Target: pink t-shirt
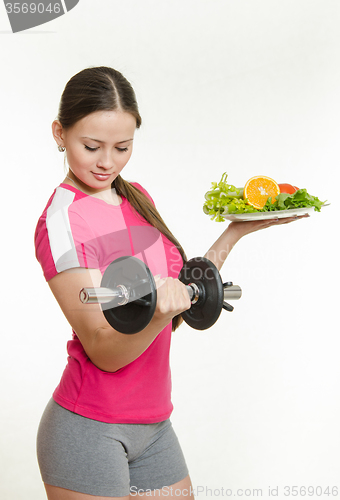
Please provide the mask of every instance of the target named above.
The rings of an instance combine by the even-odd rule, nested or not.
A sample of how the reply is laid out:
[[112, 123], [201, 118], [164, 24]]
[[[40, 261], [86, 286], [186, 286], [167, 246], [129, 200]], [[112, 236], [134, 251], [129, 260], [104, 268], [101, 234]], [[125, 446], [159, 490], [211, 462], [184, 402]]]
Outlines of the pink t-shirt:
[[[36, 256], [41, 265], [46, 280], [67, 269], [79, 267], [100, 269], [102, 274], [111, 262], [121, 256], [133, 255], [145, 262], [154, 275], [177, 277], [183, 264], [179, 251], [168, 239], [132, 209], [128, 201], [123, 197], [120, 206], [109, 205], [102, 200], [85, 194], [72, 186], [62, 183], [54, 192], [38, 222], [35, 234]], [[72, 330], [72, 339], [67, 342], [68, 357], [66, 366], [59, 384], [53, 394], [54, 400], [65, 408], [86, 417], [108, 423], [154, 423], [168, 419], [173, 409], [171, 401], [171, 376], [169, 362], [169, 352], [171, 337], [171, 322], [155, 339], [152, 343], [137, 359], [115, 372], [105, 372], [96, 367], [87, 356], [77, 335]], [[132, 183], [150, 198], [147, 192], [138, 184]]]

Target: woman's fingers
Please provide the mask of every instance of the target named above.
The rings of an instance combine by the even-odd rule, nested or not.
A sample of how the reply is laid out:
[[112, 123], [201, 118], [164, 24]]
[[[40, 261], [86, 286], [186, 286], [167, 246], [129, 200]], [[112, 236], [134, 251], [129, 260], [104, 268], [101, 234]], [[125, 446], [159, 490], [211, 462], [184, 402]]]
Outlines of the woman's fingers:
[[276, 225], [280, 225], [289, 223], [303, 218], [307, 218], [310, 217], [309, 214], [306, 214], [301, 216], [297, 216], [289, 217], [285, 218], [271, 219], [267, 221], [269, 226]]
[[310, 214], [306, 214], [301, 216], [294, 216], [287, 218], [277, 218], [261, 220], [254, 221], [238, 222], [231, 222], [230, 226], [232, 225], [237, 232], [240, 238], [245, 235], [268, 227], [285, 224], [304, 218], [308, 218]]
[[191, 306], [189, 295], [184, 284], [177, 279], [169, 277], [167, 278], [161, 278], [156, 280], [157, 292], [157, 310], [163, 314], [171, 314], [174, 316], [190, 308]]

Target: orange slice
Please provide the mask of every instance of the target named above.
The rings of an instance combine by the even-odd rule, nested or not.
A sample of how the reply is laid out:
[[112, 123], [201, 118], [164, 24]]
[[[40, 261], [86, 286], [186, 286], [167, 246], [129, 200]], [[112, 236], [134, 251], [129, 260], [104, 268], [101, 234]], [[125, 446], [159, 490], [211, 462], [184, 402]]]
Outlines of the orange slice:
[[280, 189], [277, 183], [272, 179], [268, 177], [259, 175], [261, 176], [256, 176], [249, 179], [245, 185], [243, 195], [243, 199], [248, 199], [248, 203], [257, 209], [262, 209], [265, 204], [266, 204], [268, 197], [272, 196], [272, 202], [274, 202], [275, 197], [280, 193]]

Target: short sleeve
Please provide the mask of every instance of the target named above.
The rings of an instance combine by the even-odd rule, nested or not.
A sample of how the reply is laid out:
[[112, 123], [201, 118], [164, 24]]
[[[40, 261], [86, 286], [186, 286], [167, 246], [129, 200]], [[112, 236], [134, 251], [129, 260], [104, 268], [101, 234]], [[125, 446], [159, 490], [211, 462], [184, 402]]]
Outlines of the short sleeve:
[[39, 219], [35, 234], [35, 241], [36, 257], [42, 267], [45, 279], [48, 281], [57, 274], [68, 269], [79, 267], [90, 268], [99, 268], [99, 265], [95, 240], [87, 223], [77, 212], [73, 210], [72, 204], [74, 195], [71, 191], [63, 190], [57, 190], [52, 202], [40, 219]]

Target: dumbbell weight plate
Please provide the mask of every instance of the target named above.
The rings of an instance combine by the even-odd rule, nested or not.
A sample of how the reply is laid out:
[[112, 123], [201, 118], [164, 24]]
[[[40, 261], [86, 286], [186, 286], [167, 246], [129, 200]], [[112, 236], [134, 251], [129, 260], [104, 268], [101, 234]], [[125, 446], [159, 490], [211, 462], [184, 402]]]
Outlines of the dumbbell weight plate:
[[179, 274], [179, 280], [185, 284], [195, 283], [199, 289], [199, 298], [197, 302], [192, 305], [190, 309], [181, 314], [185, 322], [194, 329], [202, 330], [210, 328], [217, 320], [221, 314], [224, 296], [224, 290], [222, 281], [218, 270], [214, 264], [209, 260], [203, 257], [196, 257], [186, 262]]
[[105, 271], [101, 283], [101, 287], [114, 289], [119, 285], [124, 285], [130, 293], [128, 303], [122, 306], [118, 304], [121, 300], [114, 299], [110, 302], [105, 304], [101, 304], [102, 310], [105, 317], [109, 324], [116, 330], [125, 334], [133, 334], [139, 332], [147, 326], [153, 317], [156, 306], [157, 296], [155, 281], [148, 267], [140, 260], [134, 257], [125, 256], [117, 259], [110, 264]]

